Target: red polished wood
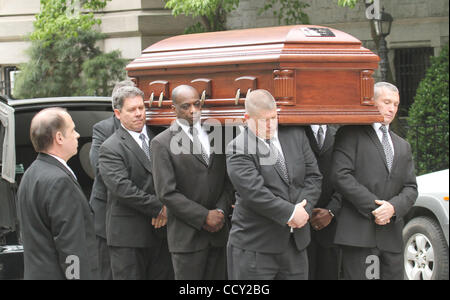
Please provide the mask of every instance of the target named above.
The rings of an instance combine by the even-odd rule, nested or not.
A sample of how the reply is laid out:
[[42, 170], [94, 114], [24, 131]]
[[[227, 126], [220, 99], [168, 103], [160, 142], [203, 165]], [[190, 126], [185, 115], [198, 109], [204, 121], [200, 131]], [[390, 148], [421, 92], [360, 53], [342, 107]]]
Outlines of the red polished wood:
[[[257, 89], [267, 89], [273, 94], [277, 102], [280, 123], [289, 125], [302, 124], [366, 124], [383, 121], [373, 102], [373, 74], [378, 65], [379, 57], [362, 46], [359, 40], [341, 31], [320, 26], [308, 25], [295, 25], [175, 36], [156, 43], [144, 50], [141, 57], [137, 58], [127, 66], [128, 74], [144, 92], [148, 108], [147, 117], [149, 125], [168, 125], [175, 119], [170, 94], [175, 87], [182, 84], [189, 84], [196, 88], [203, 97], [203, 119], [218, 118], [223, 124], [227, 118], [240, 122], [244, 114], [245, 95], [250, 91]], [[335, 36], [315, 36], [318, 30]]]

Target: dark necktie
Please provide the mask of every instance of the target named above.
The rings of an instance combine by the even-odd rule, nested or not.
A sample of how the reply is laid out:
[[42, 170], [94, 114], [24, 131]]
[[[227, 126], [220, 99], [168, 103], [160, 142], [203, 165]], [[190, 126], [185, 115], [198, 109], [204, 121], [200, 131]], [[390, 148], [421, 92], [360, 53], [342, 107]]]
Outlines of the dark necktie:
[[323, 144], [324, 140], [324, 132], [322, 126], [319, 126], [318, 132], [317, 135], [317, 140], [318, 148], [321, 149], [322, 149]]
[[201, 143], [199, 139], [197, 128], [191, 127], [189, 129], [189, 132], [192, 136], [194, 145], [199, 145], [201, 153], [201, 155], [207, 166], [208, 164], [209, 166], [209, 157], [206, 152]]
[[276, 155], [276, 166], [280, 171], [282, 174], [282, 175], [286, 182], [289, 182], [289, 178], [287, 169], [283, 155], [280, 152], [270, 139], [266, 139], [268, 140], [265, 140], [268, 144], [273, 154]]
[[387, 164], [389, 171], [391, 171], [391, 169], [393, 161], [393, 152], [391, 146], [389, 142], [388, 133], [386, 126], [382, 125], [380, 128], [383, 134], [382, 139], [382, 145], [385, 153]]
[[139, 137], [141, 139], [142, 143], [142, 148], [144, 152], [148, 158], [150, 160], [151, 160], [150, 153], [150, 149], [148, 143], [146, 141], [146, 137], [142, 132]]

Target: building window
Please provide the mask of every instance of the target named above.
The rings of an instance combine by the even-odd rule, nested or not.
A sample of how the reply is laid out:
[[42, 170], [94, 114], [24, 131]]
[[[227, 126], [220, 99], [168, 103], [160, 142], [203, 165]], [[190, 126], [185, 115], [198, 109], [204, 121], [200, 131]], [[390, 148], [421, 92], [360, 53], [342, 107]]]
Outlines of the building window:
[[396, 77], [396, 83], [399, 89], [401, 100], [399, 112], [400, 116], [407, 116], [410, 107], [414, 100], [418, 86], [422, 79], [425, 77], [426, 71], [430, 66], [430, 57], [434, 55], [434, 49], [431, 47], [423, 47], [421, 48], [411, 48], [395, 49], [395, 56], [394, 61]]

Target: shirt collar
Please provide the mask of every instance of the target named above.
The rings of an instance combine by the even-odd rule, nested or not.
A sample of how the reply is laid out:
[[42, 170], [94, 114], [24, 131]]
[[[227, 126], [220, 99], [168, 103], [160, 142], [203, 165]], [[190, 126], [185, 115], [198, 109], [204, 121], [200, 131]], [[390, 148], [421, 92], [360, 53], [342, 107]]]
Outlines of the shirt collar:
[[143, 133], [147, 140], [148, 140], [147, 129], [146, 131], [146, 126], [144, 125], [141, 131], [142, 132], [137, 132], [129, 130], [123, 126], [122, 122], [121, 125], [128, 133], [134, 137], [140, 138], [138, 137]]
[[[384, 124], [380, 123], [373, 123], [372, 125], [373, 129], [377, 132], [379, 132], [380, 127]], [[387, 130], [388, 132], [389, 130], [389, 125], [385, 125], [385, 126]]]
[[[189, 131], [190, 126], [185, 124], [188, 124], [184, 121], [179, 121], [181, 120], [177, 118], [176, 121], [179, 126], [189, 135], [191, 135]], [[202, 123], [198, 121], [192, 126], [196, 128], [198, 133], [201, 133], [203, 130], [201, 124]]]
[[55, 155], [48, 153], [47, 154], [53, 157], [59, 161], [66, 169], [68, 169], [75, 178], [76, 180], [77, 178], [75, 174], [72, 169], [68, 166], [66, 161], [59, 157]]

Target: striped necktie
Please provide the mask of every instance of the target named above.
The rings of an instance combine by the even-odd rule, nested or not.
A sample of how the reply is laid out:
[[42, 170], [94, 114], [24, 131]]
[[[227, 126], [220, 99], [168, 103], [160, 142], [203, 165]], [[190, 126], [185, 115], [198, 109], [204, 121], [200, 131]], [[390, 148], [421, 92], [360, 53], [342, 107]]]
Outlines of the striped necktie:
[[144, 152], [148, 158], [150, 160], [151, 160], [150, 153], [150, 149], [148, 143], [146, 141], [146, 137], [142, 132], [139, 137], [141, 139], [142, 143], [142, 148]]
[[271, 153], [274, 153], [276, 156], [276, 167], [281, 171], [283, 178], [287, 181], [285, 182], [289, 182], [289, 178], [287, 169], [285, 161], [283, 156], [277, 148], [270, 139], [266, 139], [268, 140], [265, 140], [268, 144], [271, 150]]
[[389, 142], [388, 132], [387, 129], [385, 125], [382, 125], [380, 128], [383, 134], [382, 139], [382, 145], [385, 153], [387, 164], [389, 171], [391, 171], [393, 160], [393, 152], [391, 146]]
[[189, 128], [189, 133], [192, 135], [193, 139], [193, 143], [199, 145], [200, 147], [201, 155], [207, 166], [208, 164], [209, 166], [209, 157], [201, 143], [199, 139], [198, 132], [196, 128], [192, 127]]

